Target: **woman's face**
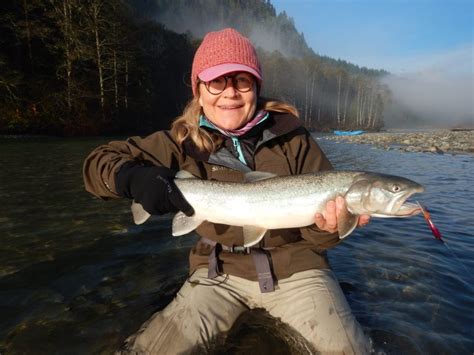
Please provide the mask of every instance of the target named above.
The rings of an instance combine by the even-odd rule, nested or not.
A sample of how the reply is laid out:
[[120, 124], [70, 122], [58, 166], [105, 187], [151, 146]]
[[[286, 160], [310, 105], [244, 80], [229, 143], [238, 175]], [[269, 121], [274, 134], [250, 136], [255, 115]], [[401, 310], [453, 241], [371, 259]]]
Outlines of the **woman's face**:
[[[203, 109], [205, 115], [212, 123], [221, 128], [227, 130], [231, 130], [240, 128], [248, 122], [254, 115], [256, 107], [257, 98], [255, 78], [250, 74], [245, 72], [233, 73], [217, 78], [210, 82], [199, 84], [199, 94], [200, 92], [199, 102]], [[217, 92], [212, 89], [221, 86], [224, 81], [226, 85], [222, 92], [218, 94], [212, 94], [208, 91]], [[251, 83], [251, 89], [246, 92], [238, 91], [237, 87], [245, 87], [249, 80]]]

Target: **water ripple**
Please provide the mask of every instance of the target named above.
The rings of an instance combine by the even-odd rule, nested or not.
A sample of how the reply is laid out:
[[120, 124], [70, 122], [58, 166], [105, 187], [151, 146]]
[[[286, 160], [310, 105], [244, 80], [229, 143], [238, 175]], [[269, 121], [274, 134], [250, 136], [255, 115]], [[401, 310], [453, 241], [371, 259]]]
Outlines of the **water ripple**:
[[[59, 348], [71, 353], [111, 353], [155, 311], [169, 303], [187, 276], [188, 254], [197, 237], [170, 238], [170, 216], [159, 217], [142, 226], [135, 226], [131, 220], [128, 201], [103, 202], [93, 198], [84, 191], [81, 176], [81, 163], [90, 150], [108, 140], [102, 139], [47, 139], [33, 138], [18, 141], [2, 139], [1, 165], [9, 169], [0, 169], [0, 233], [2, 240], [0, 262], [0, 353], [27, 353], [42, 343], [39, 353], [57, 353]], [[474, 203], [474, 158], [470, 156], [454, 156], [377, 150], [367, 146], [337, 143], [320, 139], [319, 141], [337, 169], [369, 170], [408, 177], [424, 185], [427, 191], [417, 197], [428, 208], [446, 243], [435, 240], [422, 217], [403, 219], [374, 219], [367, 227], [359, 229], [343, 243], [329, 252], [329, 258], [355, 315], [373, 341], [375, 352], [379, 354], [471, 354], [474, 350], [474, 320], [472, 315], [474, 307]], [[257, 316], [263, 329], [281, 326]], [[278, 341], [274, 338], [268, 346], [269, 353], [278, 351]]]

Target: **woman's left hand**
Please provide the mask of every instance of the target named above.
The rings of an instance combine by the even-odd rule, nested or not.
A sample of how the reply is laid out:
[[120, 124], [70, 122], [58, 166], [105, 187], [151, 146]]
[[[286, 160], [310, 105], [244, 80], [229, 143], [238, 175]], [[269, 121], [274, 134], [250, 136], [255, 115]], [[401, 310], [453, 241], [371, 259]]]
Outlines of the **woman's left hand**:
[[[338, 231], [337, 224], [338, 218], [342, 210], [347, 209], [345, 201], [343, 197], [338, 196], [335, 201], [331, 200], [327, 202], [325, 211], [321, 214], [322, 213], [317, 213], [315, 217], [315, 223], [318, 228], [325, 231], [333, 233]], [[360, 227], [364, 226], [368, 224], [370, 220], [370, 215], [359, 215], [358, 226]]]

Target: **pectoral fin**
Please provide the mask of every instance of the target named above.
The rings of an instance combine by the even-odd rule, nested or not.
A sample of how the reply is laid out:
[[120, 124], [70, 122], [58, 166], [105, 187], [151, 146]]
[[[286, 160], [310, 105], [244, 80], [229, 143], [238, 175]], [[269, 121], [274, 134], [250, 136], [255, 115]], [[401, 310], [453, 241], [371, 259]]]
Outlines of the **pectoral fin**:
[[133, 201], [131, 207], [134, 223], [138, 225], [143, 223], [151, 216], [143, 207], [140, 203], [135, 203], [137, 202]]
[[342, 211], [341, 212], [338, 217], [338, 226], [339, 238], [342, 239], [352, 233], [352, 231], [356, 228], [358, 221], [358, 217], [360, 216], [351, 213], [346, 209]]
[[255, 226], [243, 226], [244, 247], [249, 247], [254, 245], [258, 243], [264, 236], [267, 230], [267, 229], [261, 227]]
[[198, 227], [203, 221], [203, 220], [195, 217], [195, 215], [190, 217], [186, 216], [183, 212], [178, 212], [174, 217], [172, 223], [172, 236], [180, 236], [189, 233]]

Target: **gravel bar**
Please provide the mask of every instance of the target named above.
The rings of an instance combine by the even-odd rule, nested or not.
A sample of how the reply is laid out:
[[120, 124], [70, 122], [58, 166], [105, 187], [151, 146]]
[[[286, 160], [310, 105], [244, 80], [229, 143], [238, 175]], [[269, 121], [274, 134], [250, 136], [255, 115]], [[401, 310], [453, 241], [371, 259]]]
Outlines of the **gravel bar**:
[[459, 131], [441, 130], [435, 130], [437, 131], [407, 132], [390, 131], [373, 133], [365, 133], [354, 136], [326, 136], [325, 138], [331, 140], [362, 144], [371, 144], [378, 148], [388, 150], [399, 150], [409, 152], [425, 152], [442, 154], [446, 153], [453, 154], [474, 154], [474, 130]]

